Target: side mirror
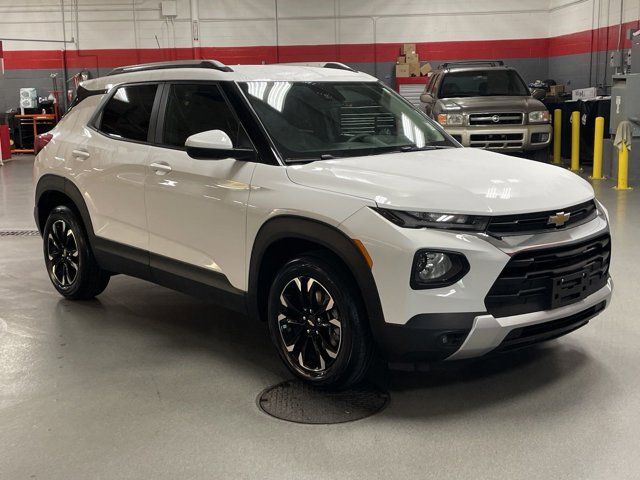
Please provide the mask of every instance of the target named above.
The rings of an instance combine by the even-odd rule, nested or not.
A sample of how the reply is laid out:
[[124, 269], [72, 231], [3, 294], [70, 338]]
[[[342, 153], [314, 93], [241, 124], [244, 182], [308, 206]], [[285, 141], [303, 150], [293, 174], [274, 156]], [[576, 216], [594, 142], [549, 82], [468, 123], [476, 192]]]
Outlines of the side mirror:
[[423, 103], [432, 103], [434, 100], [434, 98], [431, 93], [422, 93], [420, 97], [420, 101]]
[[532, 90], [531, 95], [534, 99], [539, 100], [543, 100], [546, 96], [546, 90], [544, 89], [540, 89], [536, 88]]
[[234, 148], [231, 140], [227, 134], [221, 130], [209, 130], [192, 135], [186, 139], [185, 144], [186, 149], [189, 156], [195, 159], [206, 159], [213, 160], [231, 158], [252, 161], [256, 159], [256, 152], [252, 149]]

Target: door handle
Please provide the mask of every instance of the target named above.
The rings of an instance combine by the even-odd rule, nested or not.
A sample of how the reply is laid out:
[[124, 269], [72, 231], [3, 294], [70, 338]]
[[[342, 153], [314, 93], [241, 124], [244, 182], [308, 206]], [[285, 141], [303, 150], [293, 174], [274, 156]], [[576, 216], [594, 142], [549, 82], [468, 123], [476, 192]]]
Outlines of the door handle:
[[72, 150], [73, 157], [79, 160], [84, 160], [90, 157], [90, 156], [89, 152], [82, 150]]
[[164, 162], [155, 163], [155, 162], [150, 164], [150, 167], [159, 175], [163, 175], [172, 171], [172, 170], [171, 166]]

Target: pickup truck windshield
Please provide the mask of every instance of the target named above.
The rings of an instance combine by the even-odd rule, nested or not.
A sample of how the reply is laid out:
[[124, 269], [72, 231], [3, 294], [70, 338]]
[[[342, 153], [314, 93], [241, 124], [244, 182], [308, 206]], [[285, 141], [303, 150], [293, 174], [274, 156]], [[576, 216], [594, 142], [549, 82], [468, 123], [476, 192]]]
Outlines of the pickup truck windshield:
[[427, 149], [454, 147], [454, 142], [426, 116], [409, 105], [393, 91], [379, 83], [367, 82], [325, 82], [249, 81], [240, 85], [284, 159], [289, 162], [297, 162], [344, 157], [360, 156]]
[[530, 96], [530, 91], [516, 72], [512, 70], [490, 70], [488, 71], [473, 71], [451, 72], [445, 75], [440, 88], [439, 98], [452, 98], [467, 97], [490, 96]]

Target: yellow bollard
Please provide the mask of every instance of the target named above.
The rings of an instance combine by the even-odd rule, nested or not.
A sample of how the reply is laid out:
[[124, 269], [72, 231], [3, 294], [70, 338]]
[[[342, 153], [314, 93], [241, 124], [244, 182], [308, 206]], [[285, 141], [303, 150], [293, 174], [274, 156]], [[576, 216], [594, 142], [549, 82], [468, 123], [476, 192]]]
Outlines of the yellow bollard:
[[596, 180], [603, 179], [602, 173], [603, 151], [604, 123], [604, 117], [597, 117], [595, 123], [594, 145], [593, 164], [593, 169], [592, 176], [589, 178]]
[[571, 151], [571, 164], [570, 169], [574, 172], [578, 172], [580, 168], [579, 163], [580, 141], [580, 111], [574, 111], [571, 115], [572, 136]]
[[562, 109], [554, 109], [554, 129], [553, 136], [554, 134], [553, 155], [553, 164], [561, 164], [561, 143], [562, 121]]
[[613, 187], [618, 190], [629, 190], [633, 189], [628, 186], [628, 149], [626, 143], [623, 142], [619, 151], [618, 158], [618, 182], [616, 187]]

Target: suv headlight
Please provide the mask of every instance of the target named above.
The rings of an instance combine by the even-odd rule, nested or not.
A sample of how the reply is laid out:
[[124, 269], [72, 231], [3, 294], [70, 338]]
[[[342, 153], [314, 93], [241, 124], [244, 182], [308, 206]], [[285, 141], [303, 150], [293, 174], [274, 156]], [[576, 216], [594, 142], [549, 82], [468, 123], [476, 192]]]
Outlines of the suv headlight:
[[422, 212], [394, 210], [383, 208], [373, 208], [374, 211], [393, 223], [399, 226], [407, 228], [430, 228], [450, 230], [475, 231], [484, 231], [488, 225], [489, 217], [476, 215], [454, 214]]
[[543, 111], [537, 111], [529, 112], [528, 119], [529, 123], [550, 123], [550, 113], [547, 109]]
[[410, 282], [410, 286], [415, 289], [437, 288], [452, 285], [462, 278], [469, 270], [469, 264], [465, 256], [460, 253], [425, 249], [422, 249], [416, 252], [413, 262]]
[[458, 113], [451, 113], [447, 114], [438, 114], [438, 121], [441, 125], [446, 126], [462, 126], [464, 123], [464, 118], [462, 114]]

